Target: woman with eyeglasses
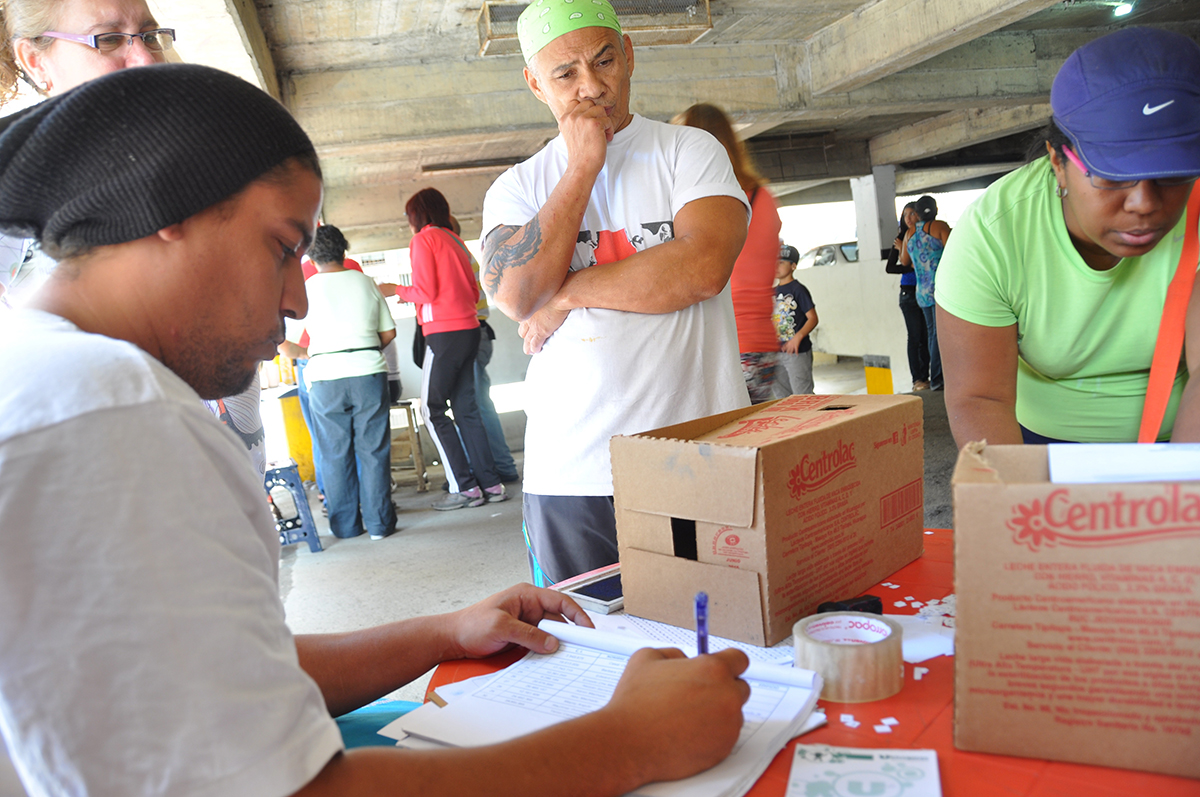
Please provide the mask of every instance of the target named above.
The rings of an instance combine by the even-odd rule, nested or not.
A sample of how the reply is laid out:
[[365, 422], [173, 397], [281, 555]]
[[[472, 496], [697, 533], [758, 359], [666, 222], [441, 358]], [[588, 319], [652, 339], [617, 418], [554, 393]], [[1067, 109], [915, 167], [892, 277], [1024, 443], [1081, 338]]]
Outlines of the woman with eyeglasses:
[[[938, 330], [945, 377], [945, 399], [952, 431], [959, 446], [984, 439], [990, 444], [1137, 441], [1166, 293], [1182, 257], [1187, 202], [1200, 170], [1200, 45], [1180, 34], [1157, 29], [1128, 28], [1095, 40], [1072, 53], [1056, 76], [1051, 91], [1052, 121], [1036, 143], [1036, 159], [993, 184], [965, 213], [945, 249], [937, 277]], [[1184, 351], [1157, 439], [1200, 441], [1200, 380], [1188, 381], [1188, 372], [1200, 368], [1200, 297], [1191, 292]]]
[[[165, 52], [173, 48], [174, 30], [160, 28], [144, 0], [7, 0], [0, 4], [0, 112], [16, 97], [19, 84], [24, 81], [42, 96], [56, 96], [87, 81], [121, 69], [165, 62]], [[6, 303], [19, 304], [41, 284], [53, 263], [32, 250], [32, 242], [6, 238], [0, 241], [0, 295]]]
[[[56, 96], [89, 81], [122, 69], [163, 63], [176, 38], [174, 29], [161, 28], [143, 0], [5, 0], [0, 8], [0, 24], [5, 38], [0, 43], [0, 108], [16, 95], [18, 81], [24, 81], [45, 97]], [[31, 242], [0, 238], [0, 269], [3, 273], [4, 302], [18, 307], [40, 287], [55, 263], [34, 249]], [[260, 411], [261, 391], [256, 383], [240, 394], [205, 403], [221, 420], [236, 431], [245, 444], [252, 463], [261, 474], [265, 472], [265, 440]]]

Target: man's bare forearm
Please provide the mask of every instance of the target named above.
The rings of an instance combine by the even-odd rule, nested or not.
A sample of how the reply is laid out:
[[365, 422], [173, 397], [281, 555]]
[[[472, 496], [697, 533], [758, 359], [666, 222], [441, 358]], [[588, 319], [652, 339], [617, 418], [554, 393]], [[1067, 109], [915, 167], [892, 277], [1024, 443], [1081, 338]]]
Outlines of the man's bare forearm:
[[556, 309], [567, 310], [585, 307], [651, 314], [675, 312], [703, 301], [719, 293], [728, 282], [735, 261], [745, 241], [747, 226], [744, 207], [739, 200], [723, 196], [715, 196], [689, 202], [676, 216], [674, 239], [615, 262], [591, 267], [571, 274], [554, 300]]
[[534, 218], [522, 226], [499, 226], [485, 235], [481, 280], [487, 294], [505, 314], [517, 321], [525, 320], [543, 306], [558, 292], [568, 272], [596, 175], [568, 170]]
[[445, 617], [421, 617], [359, 631], [335, 634], [301, 635], [295, 638], [301, 667], [319, 684], [331, 714], [337, 716], [358, 708], [419, 677], [448, 657], [449, 644], [445, 638]]

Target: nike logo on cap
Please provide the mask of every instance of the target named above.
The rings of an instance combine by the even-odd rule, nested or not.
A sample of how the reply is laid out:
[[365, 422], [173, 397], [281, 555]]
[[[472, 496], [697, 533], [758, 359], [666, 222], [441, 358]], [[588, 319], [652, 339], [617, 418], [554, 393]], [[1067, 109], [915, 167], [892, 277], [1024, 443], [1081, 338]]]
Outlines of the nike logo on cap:
[[1142, 113], [1145, 115], [1151, 115], [1167, 107], [1175, 102], [1175, 100], [1171, 100], [1162, 104], [1152, 107], [1147, 103], [1143, 106]]

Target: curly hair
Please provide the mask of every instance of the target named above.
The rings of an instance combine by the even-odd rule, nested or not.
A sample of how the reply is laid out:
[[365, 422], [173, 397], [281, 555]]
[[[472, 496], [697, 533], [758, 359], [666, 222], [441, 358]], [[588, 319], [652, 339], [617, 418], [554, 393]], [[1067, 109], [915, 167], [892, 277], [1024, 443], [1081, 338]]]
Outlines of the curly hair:
[[48, 48], [54, 40], [39, 35], [48, 30], [57, 30], [58, 12], [63, 0], [3, 0], [0, 4], [0, 100], [0, 106], [12, 100], [16, 95], [19, 81], [23, 80], [36, 89], [36, 85], [20, 66], [13, 44], [15, 39], [27, 39], [40, 49]]
[[336, 226], [325, 224], [318, 227], [314, 234], [314, 240], [308, 251], [308, 256], [315, 264], [327, 264], [331, 263], [341, 265], [344, 261], [346, 252], [349, 247], [348, 243], [342, 232]]

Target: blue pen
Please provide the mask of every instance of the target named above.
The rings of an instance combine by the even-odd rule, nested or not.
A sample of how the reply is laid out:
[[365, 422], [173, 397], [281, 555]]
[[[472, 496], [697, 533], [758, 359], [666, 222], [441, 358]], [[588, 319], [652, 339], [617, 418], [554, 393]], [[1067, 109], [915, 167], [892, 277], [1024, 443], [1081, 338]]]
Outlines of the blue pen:
[[697, 643], [697, 650], [699, 655], [703, 655], [708, 653], [708, 638], [707, 619], [708, 597], [705, 592], [698, 592], [695, 597], [695, 608]]

